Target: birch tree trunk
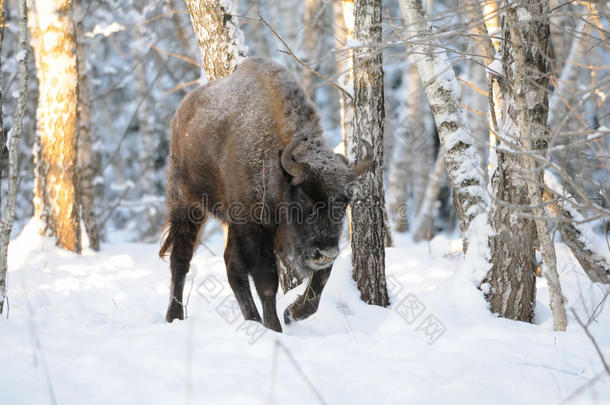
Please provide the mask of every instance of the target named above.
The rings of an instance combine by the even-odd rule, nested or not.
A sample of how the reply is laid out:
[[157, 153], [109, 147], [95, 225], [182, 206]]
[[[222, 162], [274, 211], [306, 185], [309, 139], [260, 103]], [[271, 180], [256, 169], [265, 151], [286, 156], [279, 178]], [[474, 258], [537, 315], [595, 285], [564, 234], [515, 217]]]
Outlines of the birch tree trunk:
[[415, 222], [413, 234], [413, 238], [415, 242], [425, 239], [430, 239], [433, 231], [434, 210], [440, 188], [445, 167], [444, 153], [442, 148], [440, 148], [437, 157], [432, 173], [430, 173], [427, 185], [425, 191], [423, 201]]
[[570, 194], [566, 193], [553, 176], [547, 172], [544, 179], [547, 187], [543, 193], [543, 201], [547, 203], [546, 208], [552, 216], [558, 219], [557, 226], [563, 241], [569, 248], [591, 281], [610, 284], [610, 255], [604, 246], [597, 250], [593, 242], [595, 235], [589, 224], [585, 223], [583, 216], [575, 209], [576, 203]]
[[[7, 199], [0, 226], [0, 314], [2, 314], [7, 290], [8, 248], [15, 212], [15, 206], [18, 188], [19, 154], [18, 148], [22, 130], [22, 124], [27, 102], [28, 78], [29, 48], [27, 42], [27, 23], [26, 0], [19, 0], [17, 4], [18, 14], [18, 43], [19, 77], [19, 95], [16, 109], [14, 114], [13, 125], [9, 133], [8, 176], [8, 182]], [[0, 10], [3, 14], [2, 6]]]
[[509, 45], [509, 28], [504, 20], [501, 37], [507, 39], [499, 43], [502, 52], [503, 72], [498, 72], [496, 67], [491, 68], [495, 57], [495, 45], [487, 34], [487, 29], [496, 31], [496, 21], [500, 20], [498, 13], [498, 4], [494, 1], [485, 1], [484, 6], [485, 18], [478, 7], [469, 8], [467, 13], [473, 25], [472, 29], [477, 39], [476, 44], [483, 62], [488, 68], [488, 91], [490, 118], [490, 154], [489, 167], [493, 200], [490, 219], [494, 234], [491, 240], [491, 267], [484, 280], [482, 287], [492, 311], [503, 317], [530, 322], [533, 318], [536, 289], [535, 282], [536, 261], [535, 256], [536, 235], [534, 222], [524, 216], [523, 207], [529, 205], [530, 199], [528, 183], [523, 178], [522, 168], [526, 165], [525, 157], [513, 152], [520, 150], [519, 137], [520, 118], [512, 85], [513, 75], [514, 52]]
[[[154, 119], [151, 101], [149, 94], [149, 85], [147, 72], [149, 44], [145, 25], [140, 25], [134, 28], [135, 44], [134, 55], [134, 70], [136, 95], [139, 105], [137, 113], [139, 146], [138, 155], [139, 165], [142, 172], [140, 183], [140, 188], [144, 194], [154, 195], [155, 193], [153, 161], [156, 143], [154, 129]], [[151, 229], [146, 229], [144, 237]], [[144, 10], [139, 10], [141, 14]]]
[[[337, 50], [345, 48], [354, 37], [354, 4], [353, 0], [343, 0], [333, 2], [334, 12], [335, 46]], [[348, 157], [348, 146], [352, 142], [354, 110], [353, 99], [342, 92], [339, 92], [340, 102], [341, 128], [344, 145], [344, 153]], [[349, 93], [353, 95], [353, 53], [350, 48], [343, 53], [338, 51], [337, 69], [338, 77], [337, 83]]]
[[202, 65], [208, 81], [223, 77], [229, 74], [234, 70], [239, 58], [247, 55], [247, 49], [243, 44], [243, 37], [236, 16], [236, 6], [233, 0], [226, 1], [220, 0], [185, 0], [197, 40], [201, 51]]
[[[578, 21], [569, 50], [567, 57], [560, 74], [556, 79], [555, 88], [549, 101], [548, 126], [554, 132], [558, 130], [561, 123], [569, 113], [569, 107], [573, 98], [573, 94], [576, 89], [577, 74], [579, 70], [576, 65], [579, 59], [584, 56], [584, 46], [587, 42], [588, 37], [586, 32], [589, 27], [589, 22], [587, 17], [583, 17], [583, 19]], [[595, 10], [595, 5], [591, 4], [592, 10]]]
[[[0, 79], [0, 182], [2, 177], [4, 158], [4, 146], [6, 142], [4, 138], [3, 123], [3, 118], [1, 110], [2, 102], [2, 84]], [[1, 59], [1, 55], [2, 45], [4, 30], [5, 14], [4, 9], [4, 0], [0, 0], [0, 72], [2, 67]], [[0, 192], [0, 208], [2, 201], [2, 195]]]
[[[511, 45], [512, 38], [508, 22], [503, 17], [501, 50], [503, 67], [503, 76], [490, 84], [493, 93], [493, 104], [490, 108], [494, 113], [496, 120], [493, 126], [497, 136], [491, 148], [492, 160], [496, 162], [492, 165], [491, 183], [492, 193], [494, 197], [491, 216], [492, 226], [496, 232], [492, 243], [492, 267], [485, 279], [486, 286], [485, 291], [493, 312], [502, 317], [529, 322], [533, 319], [536, 293], [535, 271], [537, 266], [535, 250], [537, 242], [535, 222], [524, 215], [525, 209], [530, 203], [529, 187], [523, 169], [527, 163], [523, 154], [514, 152], [522, 151], [520, 143], [520, 112], [516, 102], [515, 75], [515, 51]], [[511, 5], [503, 4], [503, 10]]]
[[76, 171], [76, 113], [78, 97], [78, 72], [76, 58], [76, 49], [72, 11], [72, 2], [68, 0], [36, 0], [38, 31], [32, 35], [38, 35], [38, 44], [35, 49], [38, 68], [39, 94], [37, 117], [38, 143], [36, 177], [35, 215], [43, 220], [47, 231], [56, 237], [58, 246], [77, 252], [81, 249], [77, 198], [76, 191], [77, 176]]
[[[548, 6], [544, 3], [535, 3], [530, 0], [527, 8], [534, 22], [524, 21], [518, 17], [517, 12], [514, 8], [508, 10], [508, 20], [511, 27], [511, 36], [514, 42], [516, 72], [515, 77], [516, 102], [519, 109], [520, 129], [520, 136], [524, 141], [526, 149], [531, 153], [546, 155], [548, 149], [549, 131], [547, 126], [548, 108], [548, 95], [547, 91], [551, 70], [549, 65], [548, 48], [549, 35]], [[565, 305], [557, 270], [555, 250], [548, 222], [544, 219], [544, 209], [542, 205], [542, 188], [544, 168], [536, 158], [526, 154], [525, 159], [530, 180], [527, 184], [530, 202], [535, 208], [532, 210], [536, 218], [535, 222], [539, 246], [546, 269], [545, 275], [548, 281], [555, 330], [564, 331], [567, 325]]]
[[[322, 57], [322, 52], [324, 48], [323, 23], [324, 21], [323, 16], [325, 7], [321, 0], [304, 0], [304, 37], [305, 52], [308, 64], [316, 70], [320, 70], [318, 64]], [[315, 102], [316, 86], [316, 76], [305, 68], [301, 78], [301, 82], [309, 98]]]
[[83, 20], [85, 16], [82, 0], [76, 0], [75, 8], [78, 73], [78, 95], [77, 118], [78, 125], [77, 134], [78, 192], [80, 203], [80, 215], [86, 231], [89, 247], [95, 251], [99, 251], [100, 236], [97, 222], [94, 179], [99, 174], [100, 166], [100, 156], [92, 150], [92, 144], [96, 143], [95, 135], [91, 132], [89, 115], [89, 95], [85, 43], [85, 34], [83, 26]]
[[[138, 189], [143, 197], [150, 196], [154, 197], [161, 191], [158, 186], [158, 179], [155, 167], [155, 155], [160, 138], [160, 134], [155, 129], [155, 113], [153, 109], [153, 101], [150, 93], [153, 83], [149, 83], [148, 72], [150, 47], [152, 39], [146, 25], [139, 25], [133, 28], [134, 42], [134, 64], [135, 86], [137, 101], [139, 106], [137, 111], [138, 133], [139, 146], [138, 151], [138, 159], [140, 174]], [[163, 220], [153, 208], [143, 211], [143, 223], [139, 230], [140, 239], [145, 241], [155, 237], [163, 226]], [[141, 4], [138, 11], [144, 15], [145, 4]]]
[[[408, 212], [417, 212], [424, 198], [428, 172], [430, 171], [429, 152], [433, 147], [433, 139], [427, 132], [423, 123], [424, 111], [422, 107], [423, 99], [421, 84], [415, 63], [408, 63], [403, 78], [406, 86], [405, 103], [401, 108], [405, 111], [399, 114], [397, 129], [394, 133], [395, 140], [388, 179], [390, 211], [396, 232], [406, 232], [409, 227]], [[412, 187], [412, 201], [408, 203], [409, 187]]]
[[353, 272], [353, 278], [357, 283], [362, 299], [369, 304], [384, 306], [389, 305], [385, 274], [385, 236], [383, 170], [383, 154], [384, 100], [382, 57], [380, 44], [382, 40], [382, 9], [381, 0], [356, 0], [354, 4], [355, 30], [356, 39], [363, 45], [354, 51], [353, 65], [354, 83], [354, 123], [353, 144], [349, 153], [358, 160], [362, 158], [362, 141], [369, 142], [374, 148], [374, 163], [371, 171], [362, 176], [361, 186], [351, 207], [351, 218], [352, 230], [351, 237]]
[[548, 50], [549, 35], [548, 4], [534, 0], [521, 0], [521, 5], [507, 9], [507, 17], [515, 60], [514, 81], [513, 88], [518, 114], [520, 135], [522, 146], [528, 153], [523, 156], [528, 179], [527, 183], [528, 195], [535, 219], [536, 232], [543, 263], [546, 267], [545, 275], [548, 283], [555, 330], [565, 331], [567, 324], [565, 305], [557, 270], [555, 250], [548, 223], [544, 218], [544, 209], [542, 205], [542, 189], [544, 169], [531, 154], [537, 154], [543, 156], [547, 154], [549, 134], [547, 125], [548, 111], [548, 92], [550, 69]]
[[[460, 102], [460, 89], [453, 69], [445, 53], [438, 51], [441, 47], [438, 41], [432, 38], [427, 16], [424, 10], [421, 0], [400, 0], [400, 6], [411, 35], [415, 35], [426, 40], [408, 43], [413, 60], [417, 67], [429, 104], [434, 116], [440, 141], [445, 153], [445, 163], [453, 190], [453, 197], [462, 236], [465, 253], [471, 236], [482, 242], [478, 250], [484, 257], [488, 252], [487, 240], [478, 236], [487, 223], [487, 213], [488, 203], [483, 175], [480, 168], [480, 163], [469, 128], [465, 124], [464, 115]], [[483, 269], [472, 269], [478, 274]], [[475, 226], [470, 227], [475, 222]]]

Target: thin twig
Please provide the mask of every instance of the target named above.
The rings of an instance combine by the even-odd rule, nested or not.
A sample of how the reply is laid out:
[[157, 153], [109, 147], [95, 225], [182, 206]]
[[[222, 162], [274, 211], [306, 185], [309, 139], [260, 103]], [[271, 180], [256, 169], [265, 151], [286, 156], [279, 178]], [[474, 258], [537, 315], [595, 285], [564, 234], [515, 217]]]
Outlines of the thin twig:
[[273, 402], [273, 393], [275, 386], [276, 381], [278, 349], [282, 349], [286, 354], [289, 359], [297, 371], [301, 376], [318, 400], [321, 404], [326, 405], [327, 403], [322, 396], [313, 383], [306, 374], [302, 368], [296, 360], [288, 348], [276, 338], [275, 343], [274, 351], [272, 361], [272, 369], [270, 389], [269, 398], [269, 403], [272, 404]]
[[353, 96], [347, 91], [343, 88], [331, 80], [326, 76], [320, 73], [311, 67], [306, 63], [296, 56], [288, 45], [275, 30], [259, 13], [258, 16], [261, 21], [280, 41], [283, 44], [287, 51], [278, 51], [289, 55], [298, 63], [304, 67], [309, 71], [321, 79], [326, 82], [340, 91], [348, 97], [353, 100]]
[[607, 362], [597, 342], [594, 337], [590, 332], [587, 327], [580, 319], [577, 315], [575, 310], [571, 307], [571, 311], [574, 317], [579, 324], [584, 330], [586, 334], [591, 341], [608, 375], [610, 375], [610, 367]]

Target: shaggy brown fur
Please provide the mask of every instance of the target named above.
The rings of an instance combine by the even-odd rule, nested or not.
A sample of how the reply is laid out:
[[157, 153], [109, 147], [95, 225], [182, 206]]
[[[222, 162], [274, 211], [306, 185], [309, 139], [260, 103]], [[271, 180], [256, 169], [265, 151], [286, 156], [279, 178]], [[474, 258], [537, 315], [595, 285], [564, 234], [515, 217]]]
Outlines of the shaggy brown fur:
[[[264, 325], [275, 330], [282, 330], [274, 307], [278, 284], [277, 260], [308, 276], [324, 269], [325, 276], [317, 276], [311, 282], [315, 293], [312, 298], [300, 297], [302, 303], [287, 311], [285, 319], [302, 319], [314, 312], [334, 259], [338, 253], [337, 247], [346, 206], [350, 198], [348, 185], [370, 165], [371, 157], [357, 167], [350, 167], [344, 157], [333, 153], [324, 141], [317, 111], [293, 75], [278, 64], [264, 59], [250, 58], [240, 63], [233, 74], [200, 87], [185, 97], [171, 122], [172, 134], [169, 161], [167, 198], [169, 210], [168, 227], [159, 254], [163, 256], [169, 253], [172, 276], [172, 288], [167, 316], [168, 321], [183, 318], [182, 295], [184, 281], [198, 236], [208, 215], [214, 215], [228, 225], [229, 233], [224, 255], [229, 281], [245, 319], [261, 320], [249, 288], [248, 275], [252, 276], [263, 307]], [[295, 220], [284, 208], [287, 203], [300, 211]]]

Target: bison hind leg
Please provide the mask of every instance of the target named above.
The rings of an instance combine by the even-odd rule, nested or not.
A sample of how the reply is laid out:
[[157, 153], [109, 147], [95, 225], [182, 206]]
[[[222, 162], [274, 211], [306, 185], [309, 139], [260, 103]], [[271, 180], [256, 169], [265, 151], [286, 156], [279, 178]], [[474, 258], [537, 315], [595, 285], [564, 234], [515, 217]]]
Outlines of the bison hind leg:
[[191, 261], [204, 221], [194, 220], [187, 209], [181, 210], [175, 209], [170, 212], [169, 222], [169, 226], [160, 254], [166, 254], [167, 250], [171, 251], [170, 256], [171, 282], [169, 302], [166, 317], [167, 322], [171, 322], [175, 319], [184, 320], [184, 312], [183, 293], [186, 275], [189, 270]]

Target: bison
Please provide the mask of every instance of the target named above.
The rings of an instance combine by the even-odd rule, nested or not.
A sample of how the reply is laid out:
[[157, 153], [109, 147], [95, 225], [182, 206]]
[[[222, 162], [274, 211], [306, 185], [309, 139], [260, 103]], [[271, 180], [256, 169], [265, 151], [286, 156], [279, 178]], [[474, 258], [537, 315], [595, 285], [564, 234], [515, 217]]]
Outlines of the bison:
[[168, 168], [168, 219], [160, 256], [170, 253], [171, 288], [166, 320], [183, 319], [183, 292], [186, 274], [205, 219], [212, 214], [229, 227], [224, 254], [228, 280], [245, 320], [262, 321], [251, 294], [248, 276], [252, 276], [263, 310], [263, 326], [276, 331], [282, 330], [276, 311], [276, 295], [278, 288], [278, 267], [285, 266], [294, 269], [303, 277], [310, 277], [306, 293], [296, 299], [284, 312], [285, 323], [306, 318], [317, 310], [321, 294], [339, 250], [338, 243], [343, 226], [346, 208], [352, 196], [350, 185], [371, 166], [373, 161], [371, 146], [365, 143], [365, 156], [358, 164], [350, 165], [344, 156], [334, 153], [325, 143], [317, 110], [293, 75], [285, 68], [269, 60], [257, 58], [243, 59], [231, 75], [199, 87], [184, 98], [171, 121], [172, 136]]

